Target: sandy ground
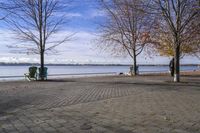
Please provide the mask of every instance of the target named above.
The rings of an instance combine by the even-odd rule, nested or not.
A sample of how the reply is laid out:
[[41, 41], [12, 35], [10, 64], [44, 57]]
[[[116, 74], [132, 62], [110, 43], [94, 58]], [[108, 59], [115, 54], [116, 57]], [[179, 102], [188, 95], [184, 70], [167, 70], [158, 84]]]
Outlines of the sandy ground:
[[47, 82], [29, 82], [21, 81], [0, 83], [0, 133], [58, 133], [140, 133], [200, 133], [200, 74], [199, 70], [194, 72], [186, 72], [182, 73], [181, 83], [173, 83], [173, 78], [172, 78], [166, 74], [149, 75], [145, 75], [133, 77], [125, 76], [109, 76], [67, 79], [46, 81]]

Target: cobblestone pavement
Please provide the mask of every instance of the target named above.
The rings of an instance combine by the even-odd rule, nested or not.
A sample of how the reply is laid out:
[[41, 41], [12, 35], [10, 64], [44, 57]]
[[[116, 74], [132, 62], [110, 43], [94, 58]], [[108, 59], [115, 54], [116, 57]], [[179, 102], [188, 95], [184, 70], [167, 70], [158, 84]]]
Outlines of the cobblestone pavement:
[[0, 83], [0, 133], [83, 133], [200, 133], [200, 77], [183, 77], [182, 83], [176, 83], [170, 82], [171, 78], [166, 76], [140, 76], [135, 78], [120, 76], [108, 76], [106, 77], [98, 77], [82, 78], [59, 80], [55, 80], [44, 82], [14, 82]]

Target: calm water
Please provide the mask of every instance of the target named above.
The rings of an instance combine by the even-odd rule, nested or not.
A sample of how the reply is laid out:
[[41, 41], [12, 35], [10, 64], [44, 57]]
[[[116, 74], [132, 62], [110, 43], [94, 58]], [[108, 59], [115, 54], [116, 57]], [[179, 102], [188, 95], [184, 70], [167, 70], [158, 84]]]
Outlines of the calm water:
[[[129, 71], [129, 67], [131, 66], [48, 66], [48, 75], [61, 74], [80, 74], [87, 75], [84, 73], [121, 73], [119, 72], [128, 73]], [[15, 79], [23, 79], [24, 72], [25, 73], [29, 72], [28, 71], [29, 66], [1, 66], [0, 64], [0, 80]], [[139, 72], [142, 73], [161, 72], [168, 72], [168, 66], [140, 66], [139, 68]], [[182, 66], [181, 69], [183, 71], [195, 70], [200, 69], [196, 66]], [[6, 78], [3, 76], [22, 76], [20, 77], [10, 78]]]

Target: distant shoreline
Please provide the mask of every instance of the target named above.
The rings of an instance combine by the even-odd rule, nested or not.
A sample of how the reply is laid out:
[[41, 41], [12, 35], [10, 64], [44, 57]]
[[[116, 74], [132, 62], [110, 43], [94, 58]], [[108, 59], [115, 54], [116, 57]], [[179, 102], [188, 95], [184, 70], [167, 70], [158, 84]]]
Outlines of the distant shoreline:
[[[132, 66], [132, 64], [45, 64], [45, 66]], [[0, 66], [30, 66], [35, 65], [33, 66], [38, 66], [41, 64], [35, 63], [0, 63]], [[139, 64], [139, 66], [168, 66], [168, 64]], [[180, 66], [200, 66], [200, 64], [183, 64]]]

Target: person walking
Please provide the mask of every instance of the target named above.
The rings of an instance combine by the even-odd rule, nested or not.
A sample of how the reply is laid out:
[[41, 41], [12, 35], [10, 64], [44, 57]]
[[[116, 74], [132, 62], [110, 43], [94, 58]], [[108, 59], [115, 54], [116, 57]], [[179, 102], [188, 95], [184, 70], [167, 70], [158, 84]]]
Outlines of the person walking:
[[169, 67], [171, 76], [174, 76], [174, 58], [172, 58], [172, 60], [170, 62]]

